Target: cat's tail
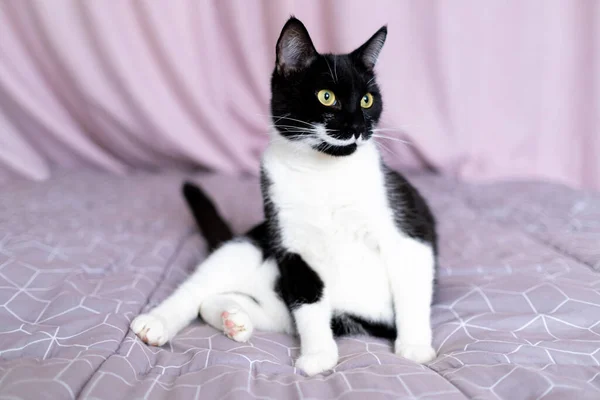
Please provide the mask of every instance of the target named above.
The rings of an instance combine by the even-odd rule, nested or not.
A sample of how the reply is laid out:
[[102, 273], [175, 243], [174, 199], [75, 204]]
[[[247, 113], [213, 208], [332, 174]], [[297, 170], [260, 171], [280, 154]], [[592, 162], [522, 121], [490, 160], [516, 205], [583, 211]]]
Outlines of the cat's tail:
[[223, 243], [232, 239], [234, 236], [229, 226], [221, 216], [213, 203], [205, 193], [196, 185], [190, 182], [184, 182], [182, 190], [185, 198], [193, 214], [197, 224], [208, 245], [209, 251], [213, 251]]

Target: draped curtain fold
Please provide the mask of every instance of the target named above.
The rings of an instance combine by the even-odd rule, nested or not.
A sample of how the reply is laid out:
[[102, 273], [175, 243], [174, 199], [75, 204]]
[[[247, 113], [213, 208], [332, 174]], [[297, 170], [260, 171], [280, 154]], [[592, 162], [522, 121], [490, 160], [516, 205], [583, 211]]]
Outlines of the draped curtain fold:
[[282, 26], [291, 13], [305, 22], [319, 51], [346, 52], [356, 48], [383, 24], [388, 24], [389, 36], [377, 66], [385, 103], [382, 128], [389, 129], [385, 135], [404, 141], [380, 139], [381, 149], [388, 163], [397, 168], [425, 168], [463, 179], [540, 178], [600, 189], [600, 3], [586, 0], [479, 1], [313, 0], [292, 1], [200, 0], [149, 1], [0, 0], [0, 181], [16, 176], [45, 179], [56, 169], [85, 167], [123, 173], [135, 168], [151, 169], [198, 166], [227, 173], [257, 173], [260, 154], [268, 139], [269, 83], [274, 61], [274, 46]]

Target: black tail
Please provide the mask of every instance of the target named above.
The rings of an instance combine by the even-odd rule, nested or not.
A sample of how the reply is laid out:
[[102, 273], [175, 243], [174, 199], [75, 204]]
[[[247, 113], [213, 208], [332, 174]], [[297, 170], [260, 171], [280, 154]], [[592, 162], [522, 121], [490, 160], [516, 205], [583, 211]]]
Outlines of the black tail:
[[233, 234], [230, 228], [220, 215], [213, 203], [203, 191], [197, 186], [189, 182], [185, 182], [183, 186], [183, 193], [192, 212], [199, 228], [208, 245], [209, 251], [212, 251], [225, 242], [233, 238]]

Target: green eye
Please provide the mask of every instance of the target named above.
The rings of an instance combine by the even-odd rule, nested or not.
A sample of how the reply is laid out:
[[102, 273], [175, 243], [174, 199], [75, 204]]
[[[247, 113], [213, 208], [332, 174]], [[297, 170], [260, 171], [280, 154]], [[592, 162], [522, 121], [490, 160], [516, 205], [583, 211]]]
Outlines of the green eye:
[[361, 100], [360, 104], [362, 108], [368, 109], [369, 108], [373, 105], [373, 97], [370, 93], [366, 93]]
[[317, 93], [317, 97], [320, 102], [321, 103], [326, 106], [331, 106], [335, 103], [336, 99], [334, 94], [332, 91], [328, 90], [321, 90]]

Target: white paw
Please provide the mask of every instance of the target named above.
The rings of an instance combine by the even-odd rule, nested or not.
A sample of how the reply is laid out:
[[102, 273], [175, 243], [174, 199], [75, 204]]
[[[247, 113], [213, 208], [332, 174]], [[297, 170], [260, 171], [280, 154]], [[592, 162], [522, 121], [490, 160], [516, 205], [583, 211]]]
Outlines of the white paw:
[[309, 376], [313, 376], [326, 371], [333, 369], [336, 365], [338, 361], [338, 354], [337, 349], [330, 351], [323, 351], [316, 353], [301, 355], [296, 361], [295, 366], [305, 372]]
[[148, 314], [142, 314], [135, 318], [129, 326], [132, 330], [141, 340], [150, 345], [157, 346], [161, 346], [169, 340], [169, 334], [164, 321], [159, 317]]
[[226, 336], [238, 342], [247, 342], [253, 334], [253, 325], [247, 313], [238, 309], [229, 309], [221, 314], [223, 326], [223, 330]]
[[395, 352], [399, 355], [405, 358], [420, 364], [423, 364], [433, 360], [436, 356], [436, 352], [431, 345], [423, 344], [402, 344], [397, 341]]

